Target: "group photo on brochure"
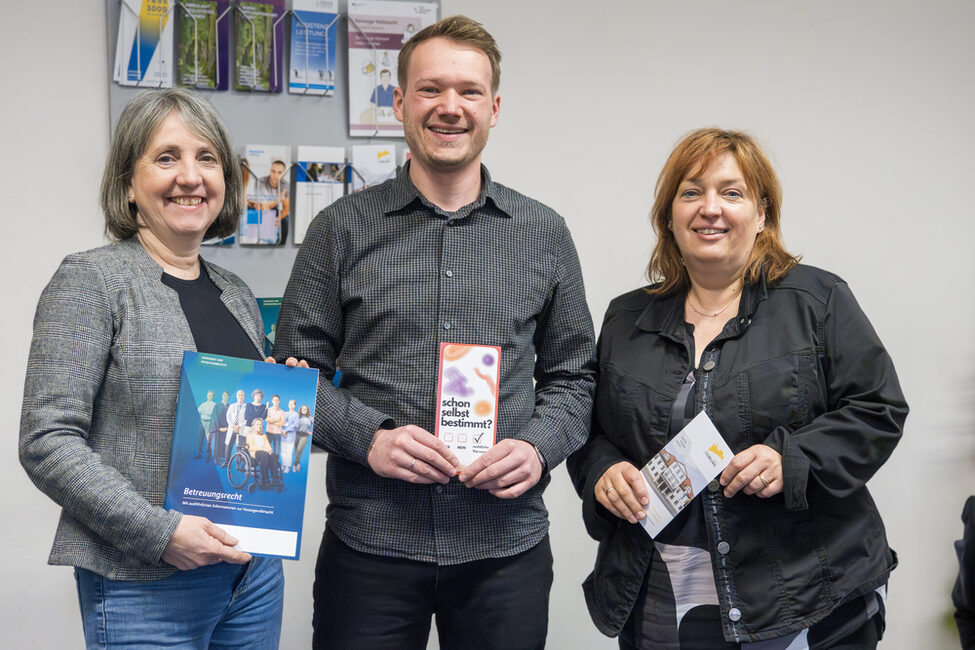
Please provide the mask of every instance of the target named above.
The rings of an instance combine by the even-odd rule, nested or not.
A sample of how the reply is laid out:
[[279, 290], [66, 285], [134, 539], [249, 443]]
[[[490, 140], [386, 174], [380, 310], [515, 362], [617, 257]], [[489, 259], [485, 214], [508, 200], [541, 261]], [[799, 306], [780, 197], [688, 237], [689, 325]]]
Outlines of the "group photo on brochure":
[[[386, 179], [347, 195], [332, 186], [349, 177], [341, 147], [246, 147], [243, 157], [211, 103], [195, 89], [145, 89], [125, 103], [113, 132], [99, 193], [108, 245], [66, 256], [39, 297], [27, 367], [19, 437], [19, 459], [33, 483], [62, 509], [48, 562], [73, 568], [86, 648], [281, 648], [285, 586], [282, 559], [298, 560], [312, 447], [325, 452], [326, 519], [309, 594], [308, 642], [317, 650], [425, 650], [433, 633], [444, 650], [536, 650], [564, 615], [549, 608], [555, 567], [543, 494], [564, 461], [587, 534], [597, 543], [593, 568], [579, 590], [596, 629], [624, 650], [808, 650], [876, 648], [886, 629], [888, 580], [898, 561], [867, 485], [900, 441], [908, 409], [892, 360], [846, 281], [789, 253], [782, 236], [783, 186], [758, 140], [744, 131], [700, 127], [678, 138], [653, 187], [647, 282], [611, 300], [597, 335], [586, 298], [582, 268], [570, 228], [557, 211], [494, 180], [481, 158], [500, 113], [501, 49], [483, 25], [463, 15], [435, 20], [435, 13], [372, 27], [395, 54], [380, 71], [358, 64], [356, 128], [370, 131], [380, 119], [404, 136], [410, 157]], [[258, 299], [237, 275], [204, 259], [201, 245], [229, 243], [299, 246], [282, 299]], [[292, 69], [288, 88], [334, 92], [334, 76]], [[237, 67], [261, 63], [239, 51]]]

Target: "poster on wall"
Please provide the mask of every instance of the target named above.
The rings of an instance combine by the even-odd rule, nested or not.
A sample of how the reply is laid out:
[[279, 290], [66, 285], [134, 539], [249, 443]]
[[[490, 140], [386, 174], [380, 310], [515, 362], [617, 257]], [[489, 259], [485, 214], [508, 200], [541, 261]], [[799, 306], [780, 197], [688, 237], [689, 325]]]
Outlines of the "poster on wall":
[[236, 89], [243, 91], [259, 91], [275, 93], [280, 92], [282, 88], [284, 33], [283, 21], [278, 20], [284, 12], [284, 0], [274, 0], [256, 1], [239, 1], [236, 6], [235, 17], [236, 45], [235, 49]]
[[295, 94], [322, 95], [330, 96], [334, 94], [336, 45], [338, 28], [338, 0], [294, 0], [292, 10], [291, 49], [289, 63], [288, 92]]
[[341, 147], [331, 147], [299, 145], [297, 149], [297, 162], [295, 166], [295, 192], [294, 211], [295, 219], [294, 244], [301, 244], [311, 222], [318, 213], [339, 198], [344, 195], [347, 175], [347, 167], [345, 163], [345, 149]]
[[173, 86], [172, 65], [174, 33], [173, 8], [168, 0], [121, 0], [113, 79], [121, 85], [144, 87], [169, 87]]
[[230, 33], [230, 20], [227, 15], [230, 5], [229, 0], [182, 0], [177, 16], [178, 20], [177, 37], [177, 83], [182, 86], [202, 89], [227, 90], [229, 85]]
[[289, 145], [245, 145], [240, 161], [246, 195], [246, 208], [240, 220], [238, 243], [249, 245], [282, 245], [288, 240], [290, 217], [290, 191], [288, 179], [291, 162]]
[[349, 135], [353, 137], [403, 137], [403, 128], [393, 114], [393, 97], [396, 86], [398, 54], [403, 45], [414, 34], [437, 20], [437, 7], [436, 3], [400, 2], [385, 0], [349, 0], [348, 7], [349, 119]]

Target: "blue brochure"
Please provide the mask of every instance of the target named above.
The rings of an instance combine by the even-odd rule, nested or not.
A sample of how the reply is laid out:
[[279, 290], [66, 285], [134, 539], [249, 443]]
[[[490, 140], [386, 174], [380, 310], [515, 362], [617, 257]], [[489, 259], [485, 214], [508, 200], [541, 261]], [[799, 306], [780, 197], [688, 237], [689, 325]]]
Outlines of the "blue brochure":
[[318, 376], [317, 370], [188, 351], [184, 353], [171, 452], [165, 507], [187, 514], [206, 517], [239, 539], [237, 548], [254, 555], [298, 559], [299, 554]]
[[282, 301], [279, 296], [274, 298], [257, 298], [258, 305], [264, 325], [265, 331], [265, 337], [264, 350], [265, 356], [270, 356], [272, 351], [276, 334], [276, 324], [280, 310]]

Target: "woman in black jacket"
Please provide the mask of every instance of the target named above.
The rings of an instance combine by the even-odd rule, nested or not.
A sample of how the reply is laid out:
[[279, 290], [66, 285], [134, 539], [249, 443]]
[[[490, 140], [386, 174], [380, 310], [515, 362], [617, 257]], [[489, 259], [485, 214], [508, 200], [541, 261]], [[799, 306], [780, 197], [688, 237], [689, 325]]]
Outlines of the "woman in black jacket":
[[[651, 219], [658, 239], [647, 272], [654, 284], [616, 298], [607, 311], [599, 343], [600, 374], [591, 440], [569, 461], [569, 470], [583, 503], [587, 530], [600, 543], [595, 569], [584, 585], [588, 606], [600, 631], [620, 638], [620, 648], [747, 648], [760, 641], [762, 648], [874, 647], [882, 634], [887, 577], [897, 562], [866, 484], [896, 446], [908, 411], [891, 360], [845, 282], [828, 272], [802, 265], [783, 248], [779, 226], [781, 189], [774, 171], [755, 141], [743, 133], [702, 128], [680, 141], [659, 176]], [[703, 409], [735, 453], [730, 465], [653, 540], [636, 523], [643, 517], [649, 489], [638, 470]]]

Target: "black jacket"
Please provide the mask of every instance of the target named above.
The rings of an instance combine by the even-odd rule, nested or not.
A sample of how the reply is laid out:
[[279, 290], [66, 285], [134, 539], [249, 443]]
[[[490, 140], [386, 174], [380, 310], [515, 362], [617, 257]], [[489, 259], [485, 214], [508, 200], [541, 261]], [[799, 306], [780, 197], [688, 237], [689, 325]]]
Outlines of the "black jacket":
[[[736, 454], [755, 443], [767, 444], [783, 455], [784, 492], [766, 500], [742, 493], [726, 500], [715, 481], [702, 496], [710, 548], [727, 552], [712, 551], [712, 563], [726, 640], [753, 643], [812, 626], [840, 604], [884, 585], [897, 557], [888, 547], [881, 519], [865, 484], [890, 455], [899, 439], [908, 410], [890, 358], [844, 281], [829, 273], [800, 264], [772, 287], [763, 281], [744, 287], [739, 312], [702, 354], [696, 397]], [[581, 498], [587, 531], [599, 544], [595, 569], [583, 585], [588, 605], [597, 627], [606, 635], [617, 636], [629, 615], [655, 551], [643, 528], [616, 518], [594, 501], [594, 484], [611, 465], [626, 459], [641, 468], [666, 443], [672, 404], [693, 362], [684, 321], [684, 291], [657, 296], [640, 289], [616, 298], [607, 310], [598, 348], [600, 372], [591, 439], [569, 462], [568, 469]]]
[[959, 562], [959, 572], [952, 593], [953, 602], [956, 610], [954, 615], [960, 637], [962, 648], [967, 650], [975, 647], [975, 496], [970, 496], [965, 503], [962, 515], [964, 526], [963, 538], [955, 542], [955, 546]]

